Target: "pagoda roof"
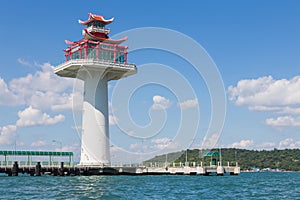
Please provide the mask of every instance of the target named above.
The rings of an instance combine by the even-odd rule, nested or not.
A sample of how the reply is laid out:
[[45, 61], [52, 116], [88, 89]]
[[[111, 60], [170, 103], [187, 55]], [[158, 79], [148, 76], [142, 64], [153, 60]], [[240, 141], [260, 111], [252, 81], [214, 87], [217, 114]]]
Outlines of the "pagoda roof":
[[74, 46], [82, 44], [87, 42], [96, 44], [103, 43], [114, 45], [117, 44], [117, 45], [128, 39], [128, 37], [124, 37], [124, 38], [118, 40], [114, 40], [107, 38], [102, 41], [95, 41], [84, 39], [80, 40], [76, 42], [71, 41], [67, 40], [65, 40], [65, 43], [71, 46], [66, 49], [68, 51], [70, 47], [71, 49], [73, 45]]
[[119, 44], [127, 40], [128, 38], [127, 36], [118, 40], [113, 40], [107, 37], [103, 36], [98, 36], [96, 32], [90, 32], [86, 29], [84, 29], [84, 38], [87, 40], [91, 40], [103, 42], [108, 43], [115, 44]]
[[88, 16], [89, 17], [88, 20], [84, 21], [78, 20], [79, 23], [83, 25], [87, 25], [89, 23], [93, 21], [98, 21], [104, 23], [105, 25], [109, 24], [113, 22], [114, 18], [109, 19], [105, 19], [104, 16], [92, 14], [93, 13], [89, 13]]

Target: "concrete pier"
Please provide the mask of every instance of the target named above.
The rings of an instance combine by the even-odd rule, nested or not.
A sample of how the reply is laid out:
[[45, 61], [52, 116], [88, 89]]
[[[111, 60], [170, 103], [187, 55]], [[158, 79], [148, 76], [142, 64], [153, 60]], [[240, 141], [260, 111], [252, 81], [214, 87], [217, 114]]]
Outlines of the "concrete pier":
[[40, 162], [37, 162], [36, 166], [26, 166], [20, 167], [16, 161], [12, 166], [0, 166], [0, 173], [4, 173], [10, 176], [18, 176], [20, 173], [25, 174], [32, 176], [50, 175], [57, 176], [75, 176], [82, 175], [80, 176], [103, 175], [202, 175], [206, 176], [211, 175], [223, 175], [227, 174], [232, 175], [238, 175], [240, 172], [240, 167], [236, 166], [199, 166], [191, 167], [187, 166], [179, 167], [169, 167], [171, 166], [163, 167], [155, 167], [137, 166], [133, 167], [121, 166], [117, 167], [113, 166], [64, 166], [64, 162], [61, 162], [60, 166], [42, 166]]

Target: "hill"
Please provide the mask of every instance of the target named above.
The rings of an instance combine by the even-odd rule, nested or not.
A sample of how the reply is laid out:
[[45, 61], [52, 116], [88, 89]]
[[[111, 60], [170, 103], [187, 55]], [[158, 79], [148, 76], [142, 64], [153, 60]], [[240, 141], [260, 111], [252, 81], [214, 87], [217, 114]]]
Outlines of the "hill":
[[[263, 169], [264, 168], [281, 169], [291, 171], [300, 171], [300, 149], [287, 149], [281, 150], [277, 149], [271, 150], [251, 150], [231, 148], [221, 149], [222, 161], [223, 165], [227, 165], [229, 161], [231, 165], [235, 165], [237, 161], [242, 170], [257, 168]], [[166, 158], [169, 163], [173, 162], [177, 163], [182, 162], [183, 164], [186, 160], [186, 152], [187, 154], [187, 161], [191, 163], [194, 162], [197, 164], [203, 163], [203, 165], [208, 165], [212, 158], [210, 157], [202, 157], [203, 153], [209, 151], [207, 150], [192, 149], [194, 150], [190, 150], [170, 153], [158, 156], [144, 162], [145, 163], [166, 163]], [[217, 148], [211, 151], [219, 151]]]

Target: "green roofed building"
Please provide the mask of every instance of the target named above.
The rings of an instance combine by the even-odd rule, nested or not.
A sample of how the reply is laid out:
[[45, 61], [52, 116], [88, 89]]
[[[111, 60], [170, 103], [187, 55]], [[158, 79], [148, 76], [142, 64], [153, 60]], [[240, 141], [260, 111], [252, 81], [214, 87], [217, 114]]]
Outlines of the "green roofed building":
[[215, 152], [209, 151], [211, 152], [206, 152], [202, 155], [205, 157], [219, 157], [220, 156], [219, 152]]

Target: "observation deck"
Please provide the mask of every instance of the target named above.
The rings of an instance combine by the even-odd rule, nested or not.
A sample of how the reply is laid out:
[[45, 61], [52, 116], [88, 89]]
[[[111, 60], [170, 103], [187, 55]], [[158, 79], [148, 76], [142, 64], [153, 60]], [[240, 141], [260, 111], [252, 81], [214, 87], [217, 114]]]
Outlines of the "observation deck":
[[65, 55], [66, 61], [58, 66], [54, 70], [55, 74], [63, 77], [76, 78], [80, 78], [78, 72], [83, 67], [90, 70], [98, 70], [102, 69], [105, 70], [104, 76], [105, 74], [109, 80], [117, 80], [121, 78], [136, 74], [137, 70], [135, 65], [127, 63], [127, 46], [120, 46], [116, 44], [109, 44], [102, 42], [97, 42], [86, 40], [87, 41], [82, 41], [73, 46], [71, 46], [65, 50], [66, 54]]

